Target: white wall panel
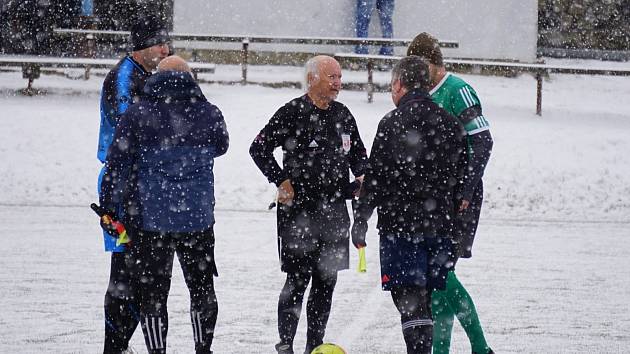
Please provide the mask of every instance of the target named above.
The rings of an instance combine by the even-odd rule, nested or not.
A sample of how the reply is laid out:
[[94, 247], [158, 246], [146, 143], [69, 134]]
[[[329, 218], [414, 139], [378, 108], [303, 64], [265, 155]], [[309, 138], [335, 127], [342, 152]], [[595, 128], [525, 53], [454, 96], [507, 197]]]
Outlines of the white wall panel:
[[[425, 31], [435, 34], [438, 38], [459, 41], [460, 49], [445, 50], [446, 56], [457, 57], [497, 59], [515, 59], [523, 61], [535, 60], [537, 36], [537, 0], [443, 0], [437, 1], [421, 0], [397, 0], [394, 18], [394, 38], [411, 38], [419, 32]], [[355, 0], [175, 0], [174, 31], [179, 32], [196, 33], [298, 36], [354, 37]], [[370, 26], [371, 36], [380, 37], [380, 28], [375, 12]], [[349, 47], [316, 47], [320, 52], [350, 51]], [[287, 49], [287, 45], [267, 45], [255, 44], [252, 49], [262, 48]], [[396, 54], [404, 54], [403, 48], [398, 48]]]

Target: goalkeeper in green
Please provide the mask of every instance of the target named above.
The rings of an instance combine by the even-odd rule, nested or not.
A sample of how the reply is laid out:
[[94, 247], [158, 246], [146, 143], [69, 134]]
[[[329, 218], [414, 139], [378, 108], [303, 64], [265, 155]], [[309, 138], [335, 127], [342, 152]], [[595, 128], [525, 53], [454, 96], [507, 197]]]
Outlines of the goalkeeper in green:
[[458, 258], [470, 258], [472, 246], [478, 223], [483, 197], [482, 177], [491, 153], [493, 143], [488, 122], [483, 115], [480, 101], [474, 89], [462, 79], [446, 71], [438, 40], [428, 33], [421, 33], [414, 38], [407, 51], [407, 55], [420, 56], [428, 62], [432, 87], [430, 93], [432, 100], [461, 121], [467, 133], [468, 161], [465, 176], [459, 194], [458, 216], [455, 223], [454, 236], [456, 246], [453, 252], [454, 261], [452, 270], [448, 272], [446, 289], [433, 291], [431, 304], [434, 324], [433, 354], [445, 354], [449, 352], [451, 333], [455, 315], [467, 334], [474, 354], [484, 354], [493, 353], [487, 343], [472, 299], [455, 275], [454, 268]]

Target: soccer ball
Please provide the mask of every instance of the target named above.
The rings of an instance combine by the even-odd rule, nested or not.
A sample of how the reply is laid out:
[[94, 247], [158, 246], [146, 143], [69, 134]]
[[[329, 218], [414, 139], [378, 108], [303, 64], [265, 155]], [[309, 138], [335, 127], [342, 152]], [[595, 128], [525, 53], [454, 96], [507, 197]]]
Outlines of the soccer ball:
[[335, 344], [329, 343], [324, 343], [315, 348], [311, 353], [312, 354], [347, 354], [346, 351], [339, 346]]

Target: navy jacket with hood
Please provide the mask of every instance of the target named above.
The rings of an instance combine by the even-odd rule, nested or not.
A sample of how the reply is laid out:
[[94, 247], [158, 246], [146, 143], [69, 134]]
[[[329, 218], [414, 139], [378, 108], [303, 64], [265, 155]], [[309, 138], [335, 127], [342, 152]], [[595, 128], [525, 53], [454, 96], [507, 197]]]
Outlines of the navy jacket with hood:
[[455, 215], [455, 207], [461, 198], [457, 191], [463, 180], [466, 157], [464, 127], [459, 121], [432, 101], [426, 91], [419, 89], [413, 89], [401, 98], [397, 108], [389, 113], [380, 121], [369, 158], [363, 186], [364, 195], [360, 197], [355, 215], [355, 222], [360, 219], [367, 222], [374, 208], [378, 208], [378, 228], [381, 235], [444, 237], [452, 237], [452, 221]]
[[229, 141], [224, 119], [220, 110], [208, 102], [190, 74], [185, 72], [168, 71], [155, 74], [147, 82], [144, 88], [144, 95], [139, 102], [131, 106], [121, 118], [117, 126], [114, 138], [109, 150], [101, 191], [101, 205], [114, 213], [117, 204], [122, 203], [125, 207], [123, 222], [131, 227], [149, 231], [168, 232], [193, 232], [208, 229], [214, 224], [214, 188], [213, 159], [227, 152]]

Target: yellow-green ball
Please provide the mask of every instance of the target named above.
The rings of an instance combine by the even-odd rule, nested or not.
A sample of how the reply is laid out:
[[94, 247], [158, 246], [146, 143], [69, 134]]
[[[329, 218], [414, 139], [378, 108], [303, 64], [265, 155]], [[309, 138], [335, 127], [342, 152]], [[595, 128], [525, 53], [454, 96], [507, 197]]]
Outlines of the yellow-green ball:
[[331, 343], [324, 343], [315, 348], [311, 353], [312, 354], [347, 354], [346, 351], [339, 346]]

